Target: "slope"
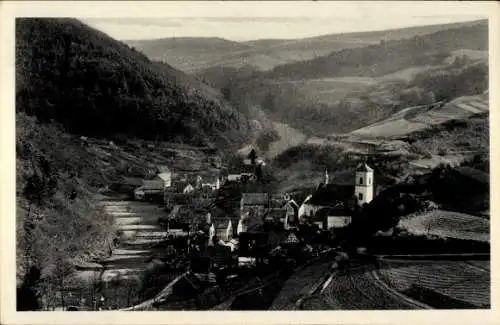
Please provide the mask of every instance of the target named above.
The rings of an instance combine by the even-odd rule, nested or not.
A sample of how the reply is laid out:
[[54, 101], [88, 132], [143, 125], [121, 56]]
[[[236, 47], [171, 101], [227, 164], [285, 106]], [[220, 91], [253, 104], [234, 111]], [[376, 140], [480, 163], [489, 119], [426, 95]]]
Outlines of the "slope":
[[154, 60], [166, 62], [184, 72], [192, 72], [200, 67], [206, 67], [226, 56], [230, 53], [239, 53], [250, 49], [252, 47], [220, 38], [194, 38], [183, 37], [179, 38], [167, 38], [147, 40], [142, 40], [124, 41], [142, 52], [150, 58]]
[[244, 42], [236, 42], [219, 38], [166, 38], [150, 40], [125, 41], [130, 45], [145, 53], [149, 58], [166, 62], [183, 71], [190, 73], [198, 73], [216, 66], [239, 68], [248, 65], [257, 70], [270, 70], [279, 65], [305, 60], [309, 60], [345, 49], [362, 47], [374, 44], [378, 44], [382, 41], [388, 41], [428, 34], [447, 29], [468, 24], [474, 24], [474, 21], [464, 23], [445, 24], [404, 28], [379, 31], [333, 34], [295, 39], [261, 39]]
[[[428, 104], [438, 101], [450, 101], [459, 96], [480, 94], [488, 88], [488, 74], [487, 51], [488, 42], [487, 25], [483, 22], [476, 23], [411, 38], [392, 41], [360, 48], [343, 50], [313, 60], [278, 66], [271, 71], [248, 73], [238, 78], [231, 70], [222, 92], [236, 106], [240, 103], [250, 103], [261, 106], [273, 118], [288, 123], [292, 126], [310, 135], [324, 135], [334, 133], [349, 132], [380, 121], [407, 107]], [[224, 85], [223, 78], [215, 76], [218, 85]]]
[[[16, 201], [17, 205], [16, 218], [16, 268], [18, 285], [26, 291], [36, 290], [40, 297], [53, 297], [53, 293], [61, 287], [62, 280], [69, 279], [74, 270], [73, 266], [106, 259], [112, 251], [117, 234], [116, 221], [102, 203], [103, 194], [110, 195], [112, 200], [121, 200], [114, 198], [113, 190], [129, 193], [138, 181], [157, 171], [158, 167], [168, 166], [174, 173], [188, 174], [194, 172], [211, 174], [217, 172], [210, 167], [211, 157], [204, 148], [141, 140], [126, 140], [114, 143], [90, 137], [82, 139], [67, 132], [55, 123], [44, 123], [19, 111], [16, 115]], [[26, 296], [18, 293], [21, 308], [26, 308]], [[30, 276], [39, 272], [38, 277]], [[156, 206], [157, 210], [162, 211], [161, 207]]]
[[466, 96], [459, 97], [447, 103], [440, 105], [429, 105], [410, 107], [400, 111], [383, 120], [352, 132], [353, 134], [377, 137], [392, 137], [403, 136], [412, 132], [424, 130], [438, 124], [451, 120], [463, 118], [477, 114], [488, 112], [489, 107], [487, 94], [480, 94], [482, 95]]
[[366, 47], [342, 50], [309, 61], [286, 64], [275, 68], [265, 75], [271, 78], [283, 78], [294, 79], [349, 76], [381, 76], [414, 65], [427, 64], [430, 56], [442, 53], [448, 53], [456, 49], [488, 50], [488, 28], [487, 21], [479, 21], [473, 24], [468, 23], [461, 26], [453, 25], [453, 28], [442, 30], [426, 35], [380, 42]]
[[217, 144], [223, 147], [229, 144], [245, 142], [249, 131], [248, 121], [223, 100], [219, 93], [165, 64], [151, 62], [146, 56], [74, 19], [23, 18], [16, 20], [16, 109], [36, 116], [43, 121], [54, 119], [71, 132], [95, 136], [110, 136], [118, 134], [143, 138], [185, 142], [200, 144]]

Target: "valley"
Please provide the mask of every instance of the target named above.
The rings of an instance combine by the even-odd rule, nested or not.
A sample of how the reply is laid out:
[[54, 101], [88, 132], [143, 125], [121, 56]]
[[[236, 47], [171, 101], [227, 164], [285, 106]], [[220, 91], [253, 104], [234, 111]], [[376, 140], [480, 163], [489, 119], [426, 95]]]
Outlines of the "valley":
[[[487, 21], [479, 21], [370, 32], [319, 36], [301, 39], [262, 39], [244, 43], [218, 38], [168, 38], [121, 42], [75, 19], [22, 18], [16, 24], [16, 134], [17, 212], [16, 219], [18, 302], [19, 310], [205, 310], [383, 310], [399, 309], [488, 308], [490, 304], [489, 246], [490, 242], [490, 161]], [[315, 194], [326, 197], [319, 210], [310, 200]], [[38, 297], [38, 308], [24, 305], [30, 294]], [[331, 217], [343, 217], [342, 226], [330, 222]], [[360, 185], [374, 193], [358, 192]]]

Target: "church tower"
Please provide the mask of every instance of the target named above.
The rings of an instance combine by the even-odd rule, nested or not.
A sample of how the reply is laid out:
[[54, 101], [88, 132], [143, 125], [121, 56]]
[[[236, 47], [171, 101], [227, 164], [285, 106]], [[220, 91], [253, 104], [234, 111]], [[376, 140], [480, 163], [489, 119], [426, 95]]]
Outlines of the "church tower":
[[361, 163], [357, 168], [355, 172], [355, 195], [358, 200], [358, 203], [360, 206], [366, 203], [370, 203], [373, 198], [373, 173], [374, 175], [373, 169], [369, 167], [366, 163]]

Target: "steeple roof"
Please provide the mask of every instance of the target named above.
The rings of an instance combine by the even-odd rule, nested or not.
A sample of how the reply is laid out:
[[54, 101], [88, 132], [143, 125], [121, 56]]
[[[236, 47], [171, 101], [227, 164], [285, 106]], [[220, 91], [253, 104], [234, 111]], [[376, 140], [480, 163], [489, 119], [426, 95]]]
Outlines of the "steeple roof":
[[357, 166], [356, 171], [357, 172], [373, 172], [373, 169], [370, 167], [365, 163], [361, 163]]

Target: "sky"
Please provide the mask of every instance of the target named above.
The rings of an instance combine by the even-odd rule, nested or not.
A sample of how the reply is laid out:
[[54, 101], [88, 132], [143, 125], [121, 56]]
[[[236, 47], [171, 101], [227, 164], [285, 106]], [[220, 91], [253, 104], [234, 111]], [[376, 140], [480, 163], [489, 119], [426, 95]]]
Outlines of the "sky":
[[[332, 1], [326, 2], [284, 1], [282, 2], [253, 2], [247, 3], [239, 2], [188, 2], [182, 5], [176, 2], [166, 3], [158, 3], [139, 8], [131, 13], [129, 8], [123, 7], [115, 11], [102, 9], [102, 13], [113, 12], [113, 17], [97, 17], [77, 17], [91, 26], [98, 29], [119, 40], [154, 39], [168, 37], [218, 37], [236, 41], [245, 41], [257, 39], [278, 38], [288, 39], [349, 32], [380, 30], [412, 26], [437, 24], [484, 19], [486, 12], [468, 2], [349, 2]], [[123, 17], [117, 17], [117, 12]]]

